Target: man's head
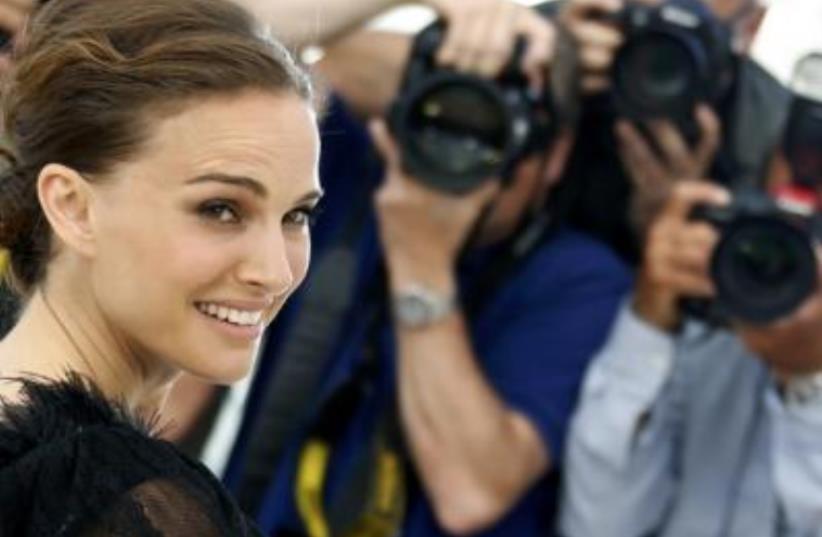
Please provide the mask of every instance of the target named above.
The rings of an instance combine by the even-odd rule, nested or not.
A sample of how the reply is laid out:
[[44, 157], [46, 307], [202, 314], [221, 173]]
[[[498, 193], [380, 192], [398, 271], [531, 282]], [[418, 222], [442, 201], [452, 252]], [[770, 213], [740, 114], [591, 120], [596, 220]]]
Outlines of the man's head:
[[546, 150], [528, 157], [518, 164], [507, 186], [500, 191], [480, 230], [477, 239], [480, 244], [491, 244], [504, 240], [512, 235], [526, 216], [533, 211], [542, 210], [551, 192], [560, 179], [574, 142], [574, 134], [568, 129], [560, 133]]

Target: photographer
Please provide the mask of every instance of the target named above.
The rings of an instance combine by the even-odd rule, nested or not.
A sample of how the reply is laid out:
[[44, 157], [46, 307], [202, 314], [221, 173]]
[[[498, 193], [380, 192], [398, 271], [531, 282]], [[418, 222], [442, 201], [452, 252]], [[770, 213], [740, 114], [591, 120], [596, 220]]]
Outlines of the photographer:
[[[363, 214], [364, 225], [355, 233], [356, 265], [351, 302], [341, 309], [344, 313], [316, 387], [312, 387], [309, 419], [289, 441], [283, 459], [269, 471], [258, 518], [263, 528], [275, 535], [320, 535], [359, 534], [380, 521], [378, 535], [429, 536], [459, 534], [538, 536], [550, 531], [566, 421], [574, 404], [581, 373], [606, 334], [628, 279], [625, 269], [602, 245], [556, 223], [547, 208], [572, 142], [571, 125], [565, 125], [518, 161], [504, 185], [499, 176], [457, 193], [440, 188], [407, 169], [406, 153], [392, 140], [402, 137], [393, 121], [390, 135], [382, 122], [372, 127], [373, 140], [386, 162], [382, 186], [344, 185], [351, 215]], [[299, 320], [266, 348], [265, 357], [276, 362], [267, 396], [277, 393], [283, 374], [299, 328]], [[254, 472], [254, 444], [264, 447], [273, 441], [264, 424], [273, 414], [262, 401], [248, 442], [245, 478]], [[350, 168], [361, 151], [355, 124], [350, 119], [342, 126], [335, 121], [329, 128], [348, 136], [344, 153]], [[332, 287], [347, 286], [343, 261], [332, 266]], [[315, 280], [310, 277], [306, 291], [320, 291], [323, 259], [318, 258]], [[336, 221], [344, 240], [350, 222], [344, 217]], [[325, 312], [339, 305], [317, 300]], [[387, 503], [397, 509], [367, 510]], [[315, 303], [306, 295], [303, 309]], [[529, 243], [523, 252], [512, 247]], [[373, 196], [375, 212], [367, 210]], [[382, 266], [386, 285], [380, 286]], [[455, 160], [443, 157], [442, 166]], [[339, 109], [330, 118], [340, 120]]]
[[[762, 143], [777, 149], [764, 167], [765, 193], [740, 187], [733, 192], [709, 182], [682, 181], [650, 228], [646, 250], [633, 298], [624, 308], [608, 342], [587, 372], [581, 402], [572, 425], [567, 453], [561, 533], [568, 537], [667, 535], [672, 537], [820, 535], [822, 524], [822, 478], [820, 428], [822, 424], [822, 260], [819, 202], [822, 197], [822, 151], [817, 143], [822, 129], [822, 86], [818, 85], [822, 55], [809, 55], [798, 66], [811, 72], [805, 94], [792, 95], [782, 144]], [[748, 122], [759, 124], [762, 137], [783, 101], [777, 91]], [[723, 319], [725, 329], [685, 318], [683, 312], [709, 311], [712, 324]], [[695, 299], [708, 309], [694, 309]]]
[[[581, 85], [586, 99], [577, 148], [567, 169], [574, 182], [578, 201], [571, 213], [572, 222], [608, 242], [629, 262], [636, 265], [640, 259], [646, 229], [679, 179], [711, 176], [721, 181], [733, 173], [733, 164], [725, 161], [723, 127], [732, 100], [739, 60], [728, 57], [746, 52], [764, 10], [753, 0], [567, 0], [560, 12], [560, 19], [577, 41], [582, 69]], [[678, 43], [702, 55], [697, 62], [712, 61], [705, 80], [693, 80], [692, 63], [680, 55]], [[678, 17], [658, 17], [661, 9], [676, 10], [685, 22], [695, 18], [704, 32], [659, 21]], [[685, 95], [686, 110], [675, 110], [674, 91]], [[652, 14], [632, 17], [630, 11]], [[646, 27], [648, 19], [658, 19]]]
[[[5, 73], [10, 64], [10, 54], [13, 41], [23, 27], [29, 15], [38, 3], [33, 0], [0, 0], [0, 78]], [[19, 306], [17, 300], [3, 281], [3, 277], [7, 268], [7, 254], [4, 250], [0, 250], [0, 339], [9, 331], [15, 321]], [[5, 146], [4, 136], [0, 146]]]

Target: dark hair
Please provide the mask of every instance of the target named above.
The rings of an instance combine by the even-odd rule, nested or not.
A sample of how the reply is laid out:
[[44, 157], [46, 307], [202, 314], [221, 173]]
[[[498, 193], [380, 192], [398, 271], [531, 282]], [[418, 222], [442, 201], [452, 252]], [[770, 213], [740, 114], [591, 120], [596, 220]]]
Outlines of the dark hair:
[[10, 166], [0, 177], [0, 247], [10, 251], [10, 281], [19, 293], [28, 295], [45, 274], [51, 246], [51, 232], [38, 201], [36, 184], [39, 172], [47, 163], [61, 163], [88, 177], [107, 173], [115, 164], [136, 156], [149, 135], [153, 113], [180, 110], [190, 98], [237, 93], [247, 89], [294, 93], [310, 102], [313, 98], [310, 80], [283, 46], [262, 34], [251, 14], [227, 0], [52, 0], [40, 10], [27, 29], [24, 46], [15, 53], [14, 64], [6, 78], [3, 99], [4, 125]]

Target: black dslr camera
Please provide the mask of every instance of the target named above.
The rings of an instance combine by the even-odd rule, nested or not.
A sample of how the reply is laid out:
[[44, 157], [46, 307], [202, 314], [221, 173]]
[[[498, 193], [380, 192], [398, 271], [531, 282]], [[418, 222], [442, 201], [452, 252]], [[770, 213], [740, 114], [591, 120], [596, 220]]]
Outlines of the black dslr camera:
[[[815, 249], [822, 240], [822, 109], [822, 100], [810, 94], [822, 89], [816, 86], [807, 96], [780, 89], [779, 83], [767, 78], [763, 82], [756, 106], [742, 107], [744, 122], [737, 127], [738, 135], [744, 138], [738, 150], [751, 160], [745, 166], [749, 180], [737, 180], [738, 187], [731, 206], [726, 208], [698, 207], [692, 217], [710, 222], [721, 231], [720, 241], [712, 256], [711, 273], [719, 296], [713, 303], [700, 304], [689, 301], [686, 310], [721, 325], [731, 318], [753, 323], [768, 323], [790, 314], [818, 289], [818, 262]], [[768, 177], [773, 156], [780, 157], [791, 178], [788, 182], [766, 193], [761, 178]], [[748, 117], [763, 105], [773, 118], [761, 113]], [[758, 153], [767, 147], [771, 149], [760, 159], [750, 153]], [[749, 132], [754, 122], [759, 122], [759, 131]], [[773, 141], [762, 143], [760, 135]]]
[[548, 94], [534, 95], [518, 65], [527, 43], [519, 41], [512, 58], [501, 76], [493, 81], [438, 66], [435, 62], [436, 53], [443, 41], [446, 26], [438, 22], [426, 28], [415, 39], [400, 91], [391, 109], [388, 123], [399, 144], [405, 169], [424, 183], [436, 189], [457, 194], [470, 191], [488, 179], [508, 177], [515, 166], [522, 158], [547, 146], [555, 133], [556, 124], [554, 104]]
[[675, 123], [689, 141], [698, 139], [698, 129], [693, 118], [693, 110], [699, 102], [716, 103], [732, 88], [734, 74], [734, 56], [732, 50], [730, 31], [713, 16], [708, 9], [688, 2], [672, 1], [653, 6], [630, 1], [614, 22], [624, 31], [625, 43], [617, 52], [612, 69], [613, 96], [618, 115], [637, 121], [653, 118], [667, 118]]
[[717, 290], [717, 299], [711, 303], [687, 302], [686, 307], [687, 312], [720, 324], [732, 318], [755, 324], [766, 324], [790, 314], [816, 291], [818, 274], [814, 245], [822, 239], [822, 216], [816, 211], [815, 198], [804, 198], [799, 189], [793, 195], [773, 197], [759, 190], [744, 190], [736, 193], [730, 206], [721, 208], [701, 206], [696, 208], [692, 218], [709, 222], [721, 231], [720, 240], [712, 256], [710, 271]]

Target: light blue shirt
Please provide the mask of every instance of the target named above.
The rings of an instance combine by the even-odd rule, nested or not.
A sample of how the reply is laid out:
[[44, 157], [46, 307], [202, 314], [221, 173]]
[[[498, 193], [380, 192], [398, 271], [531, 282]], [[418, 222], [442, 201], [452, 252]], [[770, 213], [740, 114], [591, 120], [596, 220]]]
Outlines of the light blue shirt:
[[647, 325], [625, 305], [605, 347], [598, 353], [586, 375], [580, 403], [572, 422], [565, 459], [565, 481], [560, 526], [564, 537], [785, 537], [822, 537], [822, 389], [817, 378], [804, 379], [787, 387], [783, 395], [778, 395], [767, 369], [729, 332], [691, 325], [676, 339]]

